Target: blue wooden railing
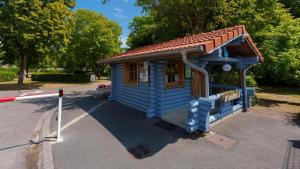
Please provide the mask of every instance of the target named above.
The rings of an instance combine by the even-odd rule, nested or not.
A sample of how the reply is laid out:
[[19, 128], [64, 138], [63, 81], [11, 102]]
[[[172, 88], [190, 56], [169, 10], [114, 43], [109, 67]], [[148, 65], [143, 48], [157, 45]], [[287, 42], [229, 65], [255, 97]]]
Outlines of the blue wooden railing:
[[[242, 108], [243, 102], [243, 93], [241, 89], [239, 89], [241, 93], [241, 97], [235, 100], [235, 104], [231, 101], [223, 103], [224, 102], [220, 102], [220, 105], [216, 104], [216, 103], [220, 98], [222, 94], [220, 93], [221, 94], [212, 95], [207, 98], [201, 98], [192, 100], [188, 105], [188, 112], [189, 110], [188, 117], [186, 123], [186, 131], [191, 133], [196, 131], [198, 130], [204, 132], [208, 132], [210, 124], [219, 120]], [[250, 105], [250, 99], [254, 94], [256, 89], [252, 88], [247, 88], [247, 97], [248, 104], [246, 105]], [[216, 112], [213, 115], [212, 112]]]

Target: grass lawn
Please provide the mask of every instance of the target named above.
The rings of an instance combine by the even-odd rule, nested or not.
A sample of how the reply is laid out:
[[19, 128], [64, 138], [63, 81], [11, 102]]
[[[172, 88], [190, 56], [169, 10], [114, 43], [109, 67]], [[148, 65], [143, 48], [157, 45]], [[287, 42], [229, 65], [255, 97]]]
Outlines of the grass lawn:
[[[258, 90], [257, 96], [263, 98], [267, 98], [275, 100], [277, 99], [281, 100], [283, 99], [287, 99], [295, 102], [299, 102], [300, 104], [300, 88], [296, 88], [280, 87], [260, 87]], [[276, 97], [279, 96], [280, 96], [280, 98]]]
[[59, 88], [75, 86], [86, 85], [95, 85], [95, 86], [101, 83], [110, 83], [110, 81], [108, 80], [97, 80], [96, 82], [80, 83], [68, 83], [50, 82], [42, 82], [32, 81], [29, 78], [24, 81], [24, 88], [22, 89], [19, 88], [17, 84], [17, 79], [7, 82], [0, 82], [0, 91], [12, 90], [16, 90], [33, 89], [40, 89], [55, 88]]

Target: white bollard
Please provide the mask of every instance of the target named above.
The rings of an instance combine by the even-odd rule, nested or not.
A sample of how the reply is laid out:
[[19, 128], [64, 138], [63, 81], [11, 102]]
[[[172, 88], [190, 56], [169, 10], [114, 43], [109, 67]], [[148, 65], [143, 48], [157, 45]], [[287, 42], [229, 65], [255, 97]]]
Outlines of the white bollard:
[[62, 104], [63, 90], [59, 90], [59, 95], [58, 110], [57, 125], [57, 142], [59, 142], [63, 141], [62, 137], [61, 136], [61, 120], [62, 108]]

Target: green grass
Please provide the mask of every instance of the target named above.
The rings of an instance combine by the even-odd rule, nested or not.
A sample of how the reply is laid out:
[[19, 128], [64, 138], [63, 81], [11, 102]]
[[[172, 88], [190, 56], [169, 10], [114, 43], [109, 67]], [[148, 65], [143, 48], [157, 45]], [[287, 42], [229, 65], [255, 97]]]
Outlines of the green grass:
[[300, 88], [284, 87], [279, 87], [265, 86], [261, 86], [260, 88], [259, 86], [258, 92], [269, 93], [284, 95], [292, 95], [299, 96], [300, 98]]
[[263, 86], [258, 89], [256, 95], [258, 99], [262, 100], [266, 100], [281, 103], [285, 102], [287, 103], [298, 104], [296, 105], [300, 104], [300, 89], [298, 88], [281, 87], [277, 87]]

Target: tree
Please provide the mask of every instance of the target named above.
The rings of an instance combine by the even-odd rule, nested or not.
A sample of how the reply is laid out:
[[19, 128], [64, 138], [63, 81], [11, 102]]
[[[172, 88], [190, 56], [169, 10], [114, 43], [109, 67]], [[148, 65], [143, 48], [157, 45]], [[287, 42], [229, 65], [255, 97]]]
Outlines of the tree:
[[175, 0], [171, 1], [167, 0], [162, 0], [158, 1], [152, 0], [140, 0], [136, 3], [143, 8], [143, 12], [147, 15], [143, 16], [135, 17], [130, 25], [131, 31], [128, 40], [128, 45], [132, 48], [138, 47], [140, 45], [144, 45], [159, 42], [184, 36], [209, 31], [227, 26], [228, 24], [226, 19], [228, 11], [226, 0], [217, 0], [213, 1], [209, 0]]
[[132, 48], [136, 48], [140, 46], [144, 46], [148, 44], [153, 44], [151, 43], [159, 42], [160, 40], [159, 32], [157, 32], [160, 25], [157, 24], [153, 15], [149, 15], [145, 16], [140, 16], [134, 17], [132, 22], [131, 22], [129, 27], [131, 30], [130, 36], [129, 34], [126, 44]]
[[284, 4], [288, 9], [289, 7], [289, 9], [293, 16], [294, 16], [299, 18], [300, 16], [300, 0], [280, 0], [280, 2]]
[[69, 38], [70, 29], [72, 24], [71, 19], [72, 14], [69, 8], [65, 4], [66, 1], [60, 0], [47, 1], [35, 0], [26, 1], [22, 0], [16, 0], [12, 1], [8, 0], [0, 0], [0, 31], [1, 37], [0, 41], [2, 41], [4, 45], [4, 50], [13, 57], [18, 57], [19, 65], [19, 76], [18, 85], [23, 88], [24, 72], [28, 64], [28, 60], [37, 59], [37, 60], [42, 59], [47, 56], [50, 57], [54, 56], [62, 52], [63, 47], [67, 45]]
[[277, 0], [218, 0], [214, 1], [204, 0], [176, 0], [172, 1], [162, 0], [139, 0], [137, 4], [143, 8], [145, 15], [134, 19], [130, 26], [132, 31], [128, 39], [128, 44], [132, 49], [143, 45], [150, 44], [172, 39], [186, 35], [194, 34], [237, 25], [244, 24], [263, 54], [266, 63], [255, 66], [255, 77], [262, 82], [295, 85], [300, 85], [299, 73], [300, 71], [300, 59], [298, 54], [300, 45], [300, 20], [292, 17], [288, 10]]
[[274, 83], [277, 84], [283, 84], [295, 86], [300, 86], [300, 58], [299, 54], [300, 50], [300, 19], [295, 20], [286, 18], [285, 21], [274, 27], [271, 27], [262, 31], [260, 35], [257, 35], [260, 40], [261, 38], [261, 49], [265, 57], [266, 64], [262, 65], [256, 67], [256, 75], [258, 79], [262, 82], [270, 84]]
[[[71, 41], [67, 49], [66, 55], [64, 57], [66, 69], [70, 72], [80, 72], [84, 71], [87, 72], [91, 71], [99, 75], [98, 66], [96, 63], [99, 59], [102, 59], [117, 53], [121, 53], [121, 43], [120, 39], [121, 31], [121, 27], [115, 22], [109, 20], [104, 16], [102, 14], [91, 11], [85, 10], [77, 10], [74, 15], [74, 26], [71, 33]], [[100, 66], [100, 72], [104, 72], [104, 68]]]
[[76, 4], [75, 1], [76, 0], [42, 0], [42, 2], [45, 6], [46, 5], [50, 3], [59, 2], [59, 1], [64, 3], [67, 7], [72, 8], [74, 8]]
[[239, 24], [245, 24], [248, 31], [254, 39], [263, 54], [265, 60], [265, 64], [256, 65], [254, 70], [256, 78], [259, 82], [271, 84], [283, 84], [300, 86], [300, 58], [298, 53], [300, 46], [300, 19], [294, 19], [286, 8], [276, 0], [262, 0], [258, 1], [254, 0], [243, 0], [241, 1], [231, 0], [230, 4], [234, 10], [236, 15], [231, 15], [231, 21], [232, 25]]

